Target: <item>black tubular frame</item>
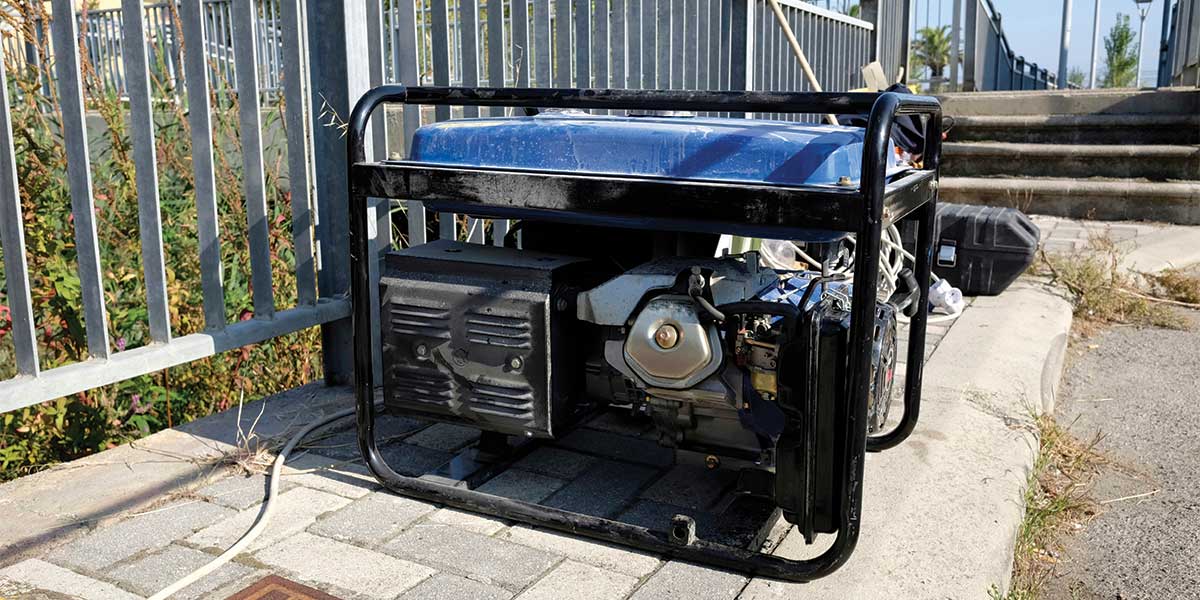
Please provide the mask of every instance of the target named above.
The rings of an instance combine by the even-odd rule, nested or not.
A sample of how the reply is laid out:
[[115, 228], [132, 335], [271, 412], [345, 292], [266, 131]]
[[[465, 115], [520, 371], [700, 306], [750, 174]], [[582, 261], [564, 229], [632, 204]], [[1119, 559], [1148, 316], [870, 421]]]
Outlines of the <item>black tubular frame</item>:
[[[358, 440], [366, 464], [383, 486], [402, 495], [658, 553], [666, 556], [789, 581], [807, 582], [831, 573], [847, 561], [859, 537], [864, 453], [893, 447], [910, 435], [918, 419], [927, 311], [919, 309], [911, 320], [903, 417], [895, 429], [881, 436], [866, 436], [871, 351], [882, 228], [913, 212], [918, 221], [915, 275], [918, 282], [929, 282], [941, 141], [941, 107], [934, 98], [896, 93], [808, 93], [414, 87], [390, 85], [371, 89], [359, 101], [350, 116], [348, 141], [350, 241], [354, 342], [354, 366]], [[760, 237], [787, 237], [792, 233], [820, 228], [856, 233], [854, 282], [850, 326], [849, 399], [854, 405], [846, 422], [845, 474], [839, 492], [844, 500], [834, 544], [817, 558], [793, 560], [699, 539], [685, 545], [647, 528], [400, 475], [390, 468], [376, 445], [371, 336], [371, 282], [367, 200], [371, 197], [423, 200], [432, 209], [495, 217], [532, 217], [548, 221], [605, 223], [630, 227], [758, 233]], [[558, 108], [714, 111], [734, 113], [870, 113], [864, 141], [860, 189], [716, 182], [663, 178], [437, 166], [405, 161], [367, 162], [364, 143], [370, 114], [382, 103]], [[896, 115], [924, 115], [924, 168], [889, 179], [885, 171], [892, 146], [890, 134]], [[928, 306], [928, 285], [920, 285], [919, 306]], [[671, 217], [690, 200], [688, 220]], [[521, 205], [504, 195], [520, 185]], [[653, 196], [654, 205], [639, 199]]]

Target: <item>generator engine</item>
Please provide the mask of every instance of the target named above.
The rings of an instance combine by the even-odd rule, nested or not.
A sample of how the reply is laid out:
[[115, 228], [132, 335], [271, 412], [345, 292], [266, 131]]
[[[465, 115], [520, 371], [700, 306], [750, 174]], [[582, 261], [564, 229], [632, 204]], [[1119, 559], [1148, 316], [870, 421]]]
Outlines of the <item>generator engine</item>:
[[[627, 237], [621, 255], [607, 255], [595, 238], [626, 235], [625, 230], [556, 226], [554, 236], [526, 221], [522, 244], [513, 235], [508, 248], [442, 240], [387, 254], [380, 279], [385, 404], [402, 411], [509, 435], [536, 438], [559, 438], [589, 413], [607, 406], [625, 407], [652, 420], [660, 445], [703, 454], [739, 469], [742, 490], [772, 499], [807, 536], [837, 530], [839, 465], [845, 446], [839, 426], [848, 410], [847, 370], [852, 282], [830, 274], [829, 264], [784, 271], [763, 267], [756, 251], [714, 258], [713, 236], [654, 233], [640, 246]], [[887, 420], [896, 355], [896, 307], [885, 299], [877, 303], [867, 430], [878, 431]], [[822, 260], [836, 261], [847, 255], [838, 243], [826, 243]]]

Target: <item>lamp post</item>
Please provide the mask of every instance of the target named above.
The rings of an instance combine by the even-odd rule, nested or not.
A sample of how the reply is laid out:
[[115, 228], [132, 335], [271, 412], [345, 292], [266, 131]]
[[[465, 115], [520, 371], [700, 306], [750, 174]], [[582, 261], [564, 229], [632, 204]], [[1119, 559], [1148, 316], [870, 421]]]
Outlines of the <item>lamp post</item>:
[[1061, 31], [1060, 50], [1058, 69], [1057, 84], [1059, 88], [1068, 88], [1068, 57], [1070, 33], [1072, 13], [1072, 0], [1064, 0]]
[[1140, 81], [1142, 70], [1142, 53], [1144, 26], [1149, 10], [1153, 0], [1134, 0], [1140, 15], [1138, 42], [1138, 50], [1137, 54], [1138, 58], [1135, 79], [1135, 88], [1140, 87]]
[[1100, 30], [1100, 16], [1101, 0], [1095, 0], [1095, 4], [1093, 30], [1092, 40], [1091, 63], [1089, 73], [1088, 87], [1094, 89], [1096, 85], [1098, 51]]

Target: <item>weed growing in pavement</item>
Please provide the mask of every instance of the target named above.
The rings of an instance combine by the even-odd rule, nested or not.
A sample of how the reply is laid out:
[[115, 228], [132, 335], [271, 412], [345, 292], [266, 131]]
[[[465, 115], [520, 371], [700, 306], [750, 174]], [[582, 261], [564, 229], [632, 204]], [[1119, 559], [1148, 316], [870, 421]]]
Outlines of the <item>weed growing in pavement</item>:
[[1200, 264], [1185, 268], [1169, 268], [1155, 274], [1145, 275], [1151, 284], [1150, 292], [1157, 297], [1183, 303], [1200, 305]]
[[[1039, 257], [1033, 268], [1035, 273], [1051, 277], [1053, 282], [1064, 287], [1070, 293], [1079, 332], [1089, 335], [1102, 325], [1115, 323], [1156, 326], [1177, 329], [1185, 328], [1189, 322], [1170, 308], [1167, 302], [1174, 302], [1176, 293], [1187, 288], [1187, 279], [1174, 275], [1162, 284], [1155, 284], [1152, 276], [1146, 276], [1124, 269], [1121, 264], [1124, 253], [1106, 232], [1090, 236], [1088, 247], [1073, 252], [1053, 254], [1040, 250]], [[1191, 282], [1200, 290], [1200, 279]]]
[[1013, 577], [1006, 594], [993, 585], [988, 595], [995, 600], [1036, 600], [1052, 575], [1061, 556], [1060, 535], [1087, 522], [1097, 514], [1098, 506], [1089, 498], [1089, 490], [1100, 465], [1106, 461], [1095, 449], [1103, 437], [1099, 434], [1086, 441], [1078, 440], [1064, 427], [1057, 423], [1052, 415], [1044, 414], [1032, 421], [1038, 438], [1038, 453], [1029, 476], [1024, 497], [1025, 515], [1018, 532], [1014, 556]]

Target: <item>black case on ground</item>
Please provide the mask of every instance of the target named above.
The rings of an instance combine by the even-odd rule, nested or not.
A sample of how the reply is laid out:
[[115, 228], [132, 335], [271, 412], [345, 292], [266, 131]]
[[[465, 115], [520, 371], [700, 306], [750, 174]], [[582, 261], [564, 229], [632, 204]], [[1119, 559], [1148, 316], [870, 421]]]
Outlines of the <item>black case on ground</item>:
[[[961, 290], [964, 295], [998, 295], [1029, 267], [1033, 260], [1039, 244], [1040, 232], [1037, 226], [1022, 212], [1014, 208], [939, 203], [937, 209], [934, 242], [933, 272]], [[902, 233], [905, 247], [911, 251], [915, 246], [916, 224], [907, 224]]]

